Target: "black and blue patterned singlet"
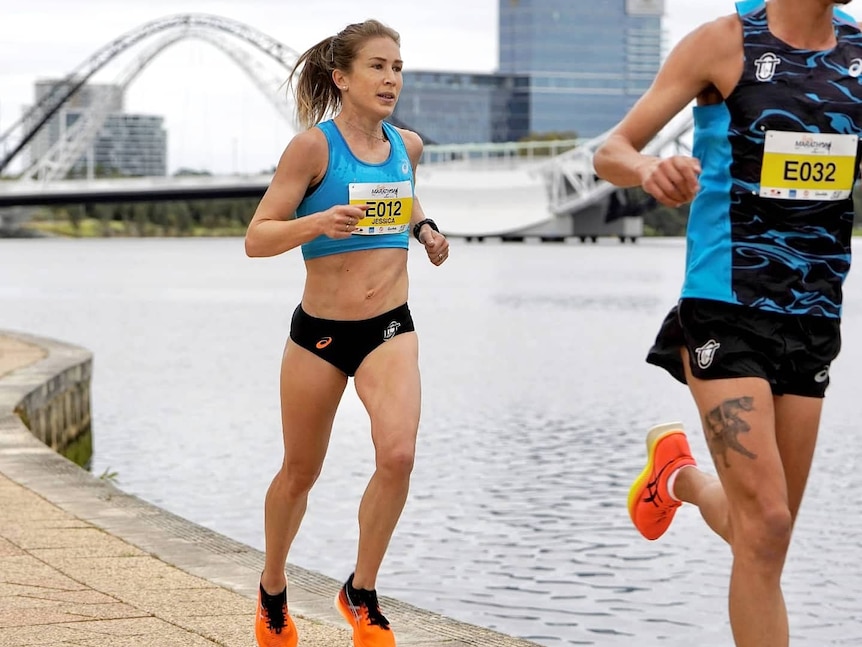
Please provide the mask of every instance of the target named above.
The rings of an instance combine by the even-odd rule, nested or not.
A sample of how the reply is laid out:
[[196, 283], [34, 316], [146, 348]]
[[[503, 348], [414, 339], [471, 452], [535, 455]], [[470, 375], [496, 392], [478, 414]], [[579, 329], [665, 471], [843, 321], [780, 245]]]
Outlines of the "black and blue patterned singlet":
[[853, 207], [850, 191], [859, 173], [859, 139], [862, 134], [862, 34], [852, 18], [837, 10], [833, 19], [838, 46], [828, 51], [797, 50], [777, 38], [768, 30], [765, 1], [751, 0], [736, 3], [744, 34], [744, 72], [736, 88], [722, 103], [694, 108], [694, 155], [702, 162], [701, 190], [692, 205], [687, 236], [687, 265], [682, 297], [710, 299], [786, 314], [807, 314], [837, 318], [841, 315], [842, 285], [850, 266]]

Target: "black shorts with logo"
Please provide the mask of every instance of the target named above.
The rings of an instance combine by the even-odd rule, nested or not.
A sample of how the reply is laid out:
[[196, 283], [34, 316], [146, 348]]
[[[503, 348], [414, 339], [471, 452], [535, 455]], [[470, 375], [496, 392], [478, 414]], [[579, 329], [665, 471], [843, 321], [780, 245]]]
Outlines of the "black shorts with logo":
[[699, 379], [715, 379], [741, 377], [758, 377], [769, 381], [774, 395], [788, 394], [822, 398], [829, 383], [829, 366], [841, 350], [840, 319], [809, 315], [791, 315], [768, 312], [756, 308], [703, 299], [683, 299], [668, 314], [647, 357], [647, 362], [664, 368], [680, 382], [685, 383], [681, 351], [682, 346], [688, 350], [691, 373]]
[[289, 337], [297, 344], [330, 363], [348, 376], [354, 376], [363, 360], [375, 349], [386, 341], [400, 334], [415, 331], [414, 324], [408, 305], [406, 303], [390, 311], [366, 320], [331, 320], [314, 317], [306, 313], [300, 304], [293, 313]]

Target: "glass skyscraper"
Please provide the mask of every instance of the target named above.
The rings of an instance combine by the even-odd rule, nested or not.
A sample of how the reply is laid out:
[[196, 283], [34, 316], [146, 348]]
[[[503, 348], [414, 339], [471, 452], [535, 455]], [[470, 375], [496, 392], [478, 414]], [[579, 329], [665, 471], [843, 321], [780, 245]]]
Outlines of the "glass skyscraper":
[[404, 72], [404, 88], [395, 115], [435, 143], [447, 143], [516, 141], [531, 136], [558, 135], [588, 137], [598, 135], [614, 125], [648, 88], [660, 66], [663, 41], [661, 24], [665, 0], [499, 0], [499, 64], [497, 73], [482, 75], [448, 72]]
[[661, 61], [663, 0], [499, 0], [499, 74], [524, 74], [529, 78], [530, 132], [537, 133], [575, 130], [579, 136], [595, 136], [613, 126], [648, 88], [658, 70]]
[[404, 72], [404, 87], [394, 115], [408, 127], [417, 130], [430, 143], [515, 142], [528, 131], [529, 100], [526, 93], [527, 79], [512, 75], [441, 72]]
[[[43, 158], [69, 128], [92, 107], [99, 105], [108, 113], [98, 134], [87, 150], [75, 163], [70, 171], [73, 176], [86, 175], [90, 166], [102, 173], [129, 176], [165, 176], [167, 172], [167, 136], [161, 116], [155, 116], [125, 113], [124, 106], [123, 87], [111, 84], [86, 84], [76, 92], [31, 140], [29, 151], [31, 163]], [[35, 97], [37, 103], [57, 86], [66, 83], [61, 80], [42, 80], [35, 83]]]

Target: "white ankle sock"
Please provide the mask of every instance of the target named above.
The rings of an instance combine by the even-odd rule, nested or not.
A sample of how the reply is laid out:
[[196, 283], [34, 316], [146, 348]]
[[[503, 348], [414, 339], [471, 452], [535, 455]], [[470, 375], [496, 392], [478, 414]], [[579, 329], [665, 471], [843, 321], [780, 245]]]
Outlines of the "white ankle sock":
[[672, 472], [668, 479], [667, 484], [668, 493], [671, 498], [675, 501], [682, 501], [674, 494], [674, 488], [675, 482], [678, 476], [682, 470], [688, 467], [695, 467], [692, 465], [683, 465]]
[[674, 491], [674, 487], [676, 479], [680, 472], [682, 468], [676, 468], [669, 477], [667, 483], [668, 493], [674, 501], [681, 501], [675, 495]]

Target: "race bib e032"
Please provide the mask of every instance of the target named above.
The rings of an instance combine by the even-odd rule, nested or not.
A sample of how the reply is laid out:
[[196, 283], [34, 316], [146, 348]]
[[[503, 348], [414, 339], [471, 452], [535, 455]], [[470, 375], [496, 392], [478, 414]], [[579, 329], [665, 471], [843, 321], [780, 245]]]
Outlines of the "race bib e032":
[[763, 198], [802, 200], [841, 200], [850, 197], [853, 186], [859, 137], [851, 134], [800, 133], [777, 131], [766, 131], [759, 194]]
[[354, 205], [368, 205], [365, 215], [357, 224], [354, 234], [367, 235], [374, 235], [396, 233], [401, 233], [408, 229], [412, 213], [413, 192], [410, 181], [402, 181], [387, 183], [349, 183], [349, 204]]

